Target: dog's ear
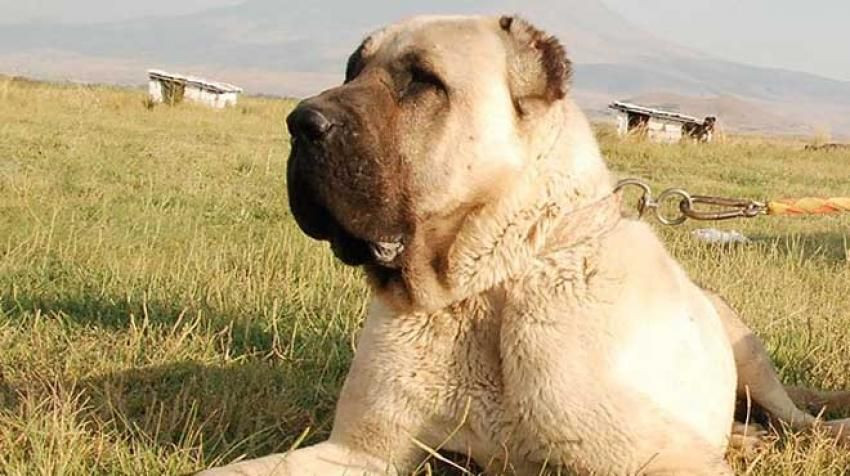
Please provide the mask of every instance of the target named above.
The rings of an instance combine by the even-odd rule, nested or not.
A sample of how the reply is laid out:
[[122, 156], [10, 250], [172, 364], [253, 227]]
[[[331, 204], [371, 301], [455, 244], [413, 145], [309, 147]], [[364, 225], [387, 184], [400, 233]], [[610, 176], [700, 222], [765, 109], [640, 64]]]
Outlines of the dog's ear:
[[511, 93], [519, 111], [524, 112], [524, 104], [533, 101], [543, 101], [548, 104], [556, 100], [564, 98], [568, 90], [572, 72], [571, 63], [567, 57], [564, 48], [556, 38], [538, 29], [523, 19], [513, 16], [504, 16], [499, 19], [499, 27], [506, 38], [508, 77]]

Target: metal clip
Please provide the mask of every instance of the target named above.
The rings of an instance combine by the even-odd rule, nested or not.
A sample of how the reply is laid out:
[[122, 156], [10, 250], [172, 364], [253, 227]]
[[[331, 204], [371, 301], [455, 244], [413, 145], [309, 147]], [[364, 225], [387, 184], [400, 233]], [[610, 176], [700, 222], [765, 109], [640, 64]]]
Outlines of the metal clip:
[[[723, 220], [735, 218], [750, 218], [767, 213], [767, 205], [766, 203], [745, 199], [738, 199], [709, 196], [693, 195], [688, 202], [682, 201], [679, 205], [680, 211], [689, 218], [697, 220]], [[700, 211], [693, 208], [693, 204], [698, 204], [719, 207], [725, 207], [725, 210], [713, 210]]]
[[[723, 220], [742, 217], [749, 218], [768, 213], [766, 203], [749, 200], [697, 195], [691, 195], [682, 188], [673, 188], [665, 190], [655, 199], [648, 184], [638, 179], [626, 179], [617, 183], [614, 189], [614, 193], [618, 193], [627, 186], [636, 186], [643, 192], [636, 206], [640, 217], [644, 216], [647, 210], [652, 210], [656, 218], [661, 224], [674, 226], [682, 224], [688, 219], [707, 221]], [[670, 217], [664, 215], [661, 210], [661, 206], [664, 202], [673, 197], [679, 197], [678, 208], [681, 214]], [[713, 207], [726, 207], [725, 210], [696, 210], [694, 205], [705, 205]]]

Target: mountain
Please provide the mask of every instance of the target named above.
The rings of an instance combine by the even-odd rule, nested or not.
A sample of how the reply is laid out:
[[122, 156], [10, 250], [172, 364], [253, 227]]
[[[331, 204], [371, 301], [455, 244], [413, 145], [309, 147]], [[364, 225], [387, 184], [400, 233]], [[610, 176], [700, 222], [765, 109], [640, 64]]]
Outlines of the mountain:
[[386, 0], [333, 1], [249, 0], [240, 5], [207, 10], [199, 14], [148, 18], [104, 24], [79, 26], [43, 23], [0, 26], [0, 70], [44, 77], [139, 84], [144, 81], [145, 68], [158, 67], [208, 75], [244, 86], [250, 92], [303, 96], [340, 82], [345, 59], [367, 32], [379, 26], [409, 15], [424, 13], [520, 13], [561, 38], [576, 66], [576, 93], [580, 103], [597, 117], [611, 117], [604, 108], [612, 99], [651, 100], [675, 97], [676, 101], [661, 101], [691, 114], [693, 104], [724, 119], [721, 111], [739, 110], [728, 124], [735, 129], [803, 134], [830, 129], [834, 135], [850, 135], [850, 83], [808, 74], [739, 64], [660, 39], [630, 23], [597, 0], [432, 0], [426, 5]]
[[362, 0], [354, 2], [250, 0], [240, 6], [219, 8], [193, 15], [143, 19], [93, 26], [58, 25], [46, 23], [0, 27], [0, 53], [37, 49], [60, 49], [88, 55], [124, 58], [142, 57], [175, 63], [223, 64], [236, 67], [266, 68], [276, 71], [306, 71], [339, 73], [347, 55], [367, 32], [397, 19], [416, 14], [437, 12], [450, 13], [491, 13], [520, 12], [558, 34], [565, 36], [577, 62], [614, 63], [638, 59], [648, 50], [668, 54], [676, 52], [676, 48], [654, 39], [648, 38], [597, 1], [551, 0], [532, 2], [501, 0], [489, 3], [483, 0], [434, 0], [426, 6], [386, 0]]

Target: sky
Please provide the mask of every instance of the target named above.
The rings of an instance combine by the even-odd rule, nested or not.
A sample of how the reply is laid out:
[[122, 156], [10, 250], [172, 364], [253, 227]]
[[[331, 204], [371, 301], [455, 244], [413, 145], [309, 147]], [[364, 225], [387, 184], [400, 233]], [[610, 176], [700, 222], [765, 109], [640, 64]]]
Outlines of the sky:
[[[792, 69], [850, 81], [850, 0], [602, 0], [612, 9], [633, 23], [661, 38], [723, 58], [754, 65]], [[240, 0], [147, 0], [140, 2], [122, 0], [0, 0], [0, 24], [25, 22], [37, 19], [75, 23], [115, 21], [148, 15], [170, 15], [183, 14], [219, 6], [238, 4]]]
[[727, 59], [762, 66], [786, 68], [850, 81], [850, 1], [844, 0], [603, 0], [608, 6], [635, 24], [659, 37]]
[[0, 23], [17, 23], [35, 20], [59, 21], [65, 23], [91, 23], [123, 20], [150, 15], [180, 15], [220, 6], [239, 4], [243, 0], [147, 0], [141, 1], [119, 0], [0, 0]]

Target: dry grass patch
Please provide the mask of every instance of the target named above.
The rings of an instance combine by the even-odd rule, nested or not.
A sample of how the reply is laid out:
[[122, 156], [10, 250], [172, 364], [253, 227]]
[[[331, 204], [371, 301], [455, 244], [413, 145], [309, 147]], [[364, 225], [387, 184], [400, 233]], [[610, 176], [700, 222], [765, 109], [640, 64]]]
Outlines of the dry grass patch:
[[[146, 109], [142, 92], [0, 80], [0, 472], [7, 474], [178, 474], [245, 455], [256, 456], [289, 448], [309, 428], [307, 442], [317, 441], [329, 432], [333, 406], [352, 353], [354, 338], [364, 312], [366, 291], [356, 271], [340, 267], [322, 245], [306, 240], [294, 225], [285, 202], [284, 171], [288, 145], [282, 121], [292, 102], [246, 98], [237, 108], [215, 111], [186, 105]], [[850, 266], [847, 248], [850, 217], [800, 219], [761, 219], [717, 225], [740, 229], [757, 243], [729, 250], [696, 244], [687, 234], [695, 225], [659, 231], [696, 279], [726, 294], [765, 340], [785, 381], [835, 389], [850, 388]], [[658, 187], [677, 185], [699, 192], [751, 197], [811, 194], [850, 194], [850, 156], [845, 153], [817, 153], [768, 142], [670, 146], [619, 142], [602, 133], [605, 151], [618, 174], [645, 177]], [[755, 456], [731, 456], [742, 474], [843, 474], [850, 465], [850, 453], [813, 434], [785, 436]]]

